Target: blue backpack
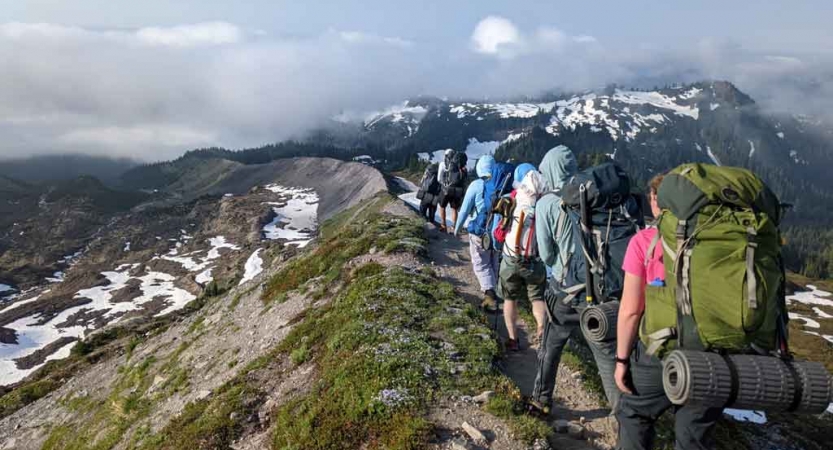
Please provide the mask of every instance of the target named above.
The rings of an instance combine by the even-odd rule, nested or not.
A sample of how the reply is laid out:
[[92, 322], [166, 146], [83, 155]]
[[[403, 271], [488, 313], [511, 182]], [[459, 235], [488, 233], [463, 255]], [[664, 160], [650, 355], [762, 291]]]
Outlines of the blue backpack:
[[[492, 166], [491, 177], [485, 181], [484, 194], [484, 202], [486, 206], [483, 211], [479, 211], [477, 215], [469, 224], [467, 228], [470, 234], [477, 236], [484, 236], [491, 237], [493, 217], [493, 208], [497, 199], [511, 192], [513, 183], [513, 179], [514, 165], [507, 163], [501, 163], [497, 162]], [[491, 239], [488, 239], [488, 245], [484, 245], [484, 248], [491, 249]]]

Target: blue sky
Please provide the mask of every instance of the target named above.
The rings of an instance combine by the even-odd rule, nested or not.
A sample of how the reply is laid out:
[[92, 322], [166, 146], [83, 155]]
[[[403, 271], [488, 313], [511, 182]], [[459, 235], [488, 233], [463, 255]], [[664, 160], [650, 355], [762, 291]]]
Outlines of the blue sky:
[[72, 151], [125, 155], [147, 160], [172, 157], [190, 148], [211, 145], [242, 147], [298, 136], [343, 110], [360, 115], [419, 94], [459, 97], [500, 98], [534, 95], [547, 90], [580, 90], [612, 83], [642, 85], [713, 78], [729, 79], [773, 111], [824, 113], [833, 98], [833, 36], [827, 31], [833, 7], [830, 1], [592, 1], [324, 1], [137, 1], [0, 0], [0, 158]]

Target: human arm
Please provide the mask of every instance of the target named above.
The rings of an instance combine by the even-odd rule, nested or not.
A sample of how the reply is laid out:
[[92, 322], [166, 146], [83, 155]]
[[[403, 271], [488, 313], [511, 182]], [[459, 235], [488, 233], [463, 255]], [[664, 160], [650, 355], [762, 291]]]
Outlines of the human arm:
[[470, 184], [465, 194], [457, 219], [457, 223], [455, 224], [454, 231], [455, 235], [459, 233], [465, 223], [466, 219], [470, 216], [472, 210], [475, 206], [475, 198], [479, 189], [482, 190], [483, 180], [476, 180]]
[[[645, 280], [630, 273], [625, 273], [623, 296], [620, 303], [617, 326], [617, 347], [616, 354], [617, 358], [628, 359], [635, 342], [637, 336], [639, 324], [645, 309]], [[614, 378], [617, 386], [622, 392], [633, 394], [627, 383], [626, 380], [628, 365], [617, 361]]]
[[[638, 239], [636, 235], [629, 244], [623, 263], [623, 268], [625, 275], [622, 298], [621, 297], [617, 323], [617, 342], [616, 355], [617, 359], [628, 359], [633, 348], [637, 337], [639, 324], [645, 309], [645, 280], [647, 273], [645, 264], [646, 252], [642, 244], [643, 240]], [[626, 380], [628, 369], [628, 364], [617, 361], [614, 376], [617, 387], [623, 392], [631, 394], [632, 392]]]
[[538, 246], [539, 255], [542, 261], [549, 267], [553, 267], [557, 260], [557, 256], [559, 251], [557, 243], [554, 238], [554, 222], [549, 212], [551, 204], [547, 202], [543, 202], [539, 200], [539, 202], [536, 206], [535, 217], [535, 233]]

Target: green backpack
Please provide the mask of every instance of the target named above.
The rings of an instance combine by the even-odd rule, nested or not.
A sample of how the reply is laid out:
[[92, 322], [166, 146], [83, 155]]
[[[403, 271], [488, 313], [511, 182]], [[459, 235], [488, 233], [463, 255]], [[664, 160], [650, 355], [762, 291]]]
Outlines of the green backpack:
[[751, 352], [764, 353], [779, 349], [786, 352], [786, 327], [787, 315], [784, 291], [785, 278], [781, 256], [781, 238], [779, 228], [783, 208], [774, 194], [756, 175], [746, 169], [697, 163], [681, 165], [666, 175], [658, 191], [658, 202], [662, 210], [657, 226], [659, 231], [648, 252], [652, 254], [656, 245], [662, 245], [666, 277], [665, 286], [646, 286], [646, 304], [639, 337], [648, 347], [648, 353], [660, 356], [675, 347], [704, 351]]

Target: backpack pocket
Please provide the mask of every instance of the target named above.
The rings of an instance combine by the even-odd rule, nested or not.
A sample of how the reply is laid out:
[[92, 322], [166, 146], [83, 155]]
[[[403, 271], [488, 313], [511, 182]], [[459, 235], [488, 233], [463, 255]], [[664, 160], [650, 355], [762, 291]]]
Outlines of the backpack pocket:
[[640, 341], [649, 349], [651, 354], [659, 356], [676, 346], [676, 338], [670, 337], [668, 333], [676, 335], [677, 325], [677, 311], [675, 295], [676, 289], [672, 286], [654, 286], [648, 285], [645, 289], [645, 308], [640, 326]]

